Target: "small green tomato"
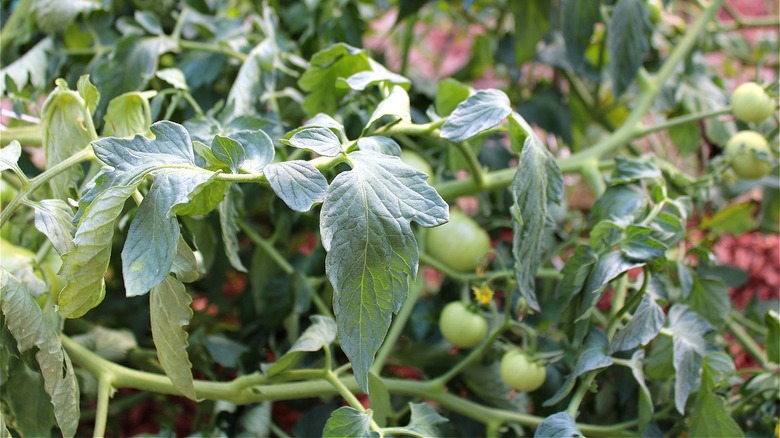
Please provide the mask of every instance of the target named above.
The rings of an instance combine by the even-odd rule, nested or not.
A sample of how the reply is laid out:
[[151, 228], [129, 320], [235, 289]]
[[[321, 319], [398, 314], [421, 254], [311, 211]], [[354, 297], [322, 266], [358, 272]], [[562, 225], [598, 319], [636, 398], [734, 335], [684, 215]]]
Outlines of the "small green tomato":
[[732, 136], [728, 141], [726, 145], [726, 154], [731, 160], [731, 167], [736, 175], [743, 179], [753, 180], [762, 178], [771, 172], [772, 168], [771, 164], [759, 158], [757, 154], [764, 154], [769, 158], [771, 155], [769, 146], [765, 138], [760, 134], [754, 131], [740, 131]]
[[500, 374], [503, 380], [507, 385], [516, 390], [526, 392], [531, 392], [537, 390], [544, 383], [546, 376], [546, 368], [529, 360], [528, 356], [521, 349], [513, 349], [504, 354], [500, 363]]
[[456, 271], [467, 272], [475, 270], [491, 249], [489, 235], [472, 219], [463, 213], [451, 210], [449, 223], [428, 230], [426, 240], [426, 251], [435, 258]]
[[739, 119], [746, 122], [760, 122], [771, 116], [774, 111], [775, 105], [772, 98], [765, 92], [764, 88], [754, 82], [746, 82], [737, 87], [731, 95], [731, 102], [734, 115]]
[[459, 348], [471, 348], [482, 342], [488, 331], [488, 324], [485, 318], [481, 315], [468, 309], [464, 303], [459, 301], [454, 301], [445, 306], [440, 316], [439, 323], [440, 330], [444, 338], [453, 345]]

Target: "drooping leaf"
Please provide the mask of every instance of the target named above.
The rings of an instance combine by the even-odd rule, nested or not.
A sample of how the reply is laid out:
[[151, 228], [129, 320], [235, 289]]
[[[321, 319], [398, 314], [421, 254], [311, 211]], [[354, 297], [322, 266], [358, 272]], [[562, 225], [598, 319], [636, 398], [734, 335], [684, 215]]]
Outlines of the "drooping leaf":
[[[5, 340], [9, 349], [13, 349], [13, 353], [4, 352], [7, 356], [8, 365], [5, 369], [3, 383], [3, 407], [2, 414], [7, 416], [10, 428], [16, 432], [17, 436], [44, 437], [52, 436], [57, 424], [50, 398], [46, 393], [43, 376], [34, 370], [26, 363], [16, 356], [17, 352], [16, 344], [10, 334]], [[16, 436], [8, 433], [1, 438], [10, 438]]]
[[615, 96], [620, 96], [633, 82], [638, 71], [642, 64], [643, 58], [650, 48], [649, 35], [652, 31], [652, 26], [649, 19], [649, 14], [642, 0], [618, 0], [611, 17], [607, 30], [608, 36], [607, 45], [610, 61], [610, 75], [612, 79]]
[[399, 158], [368, 151], [356, 151], [348, 155], [354, 169], [338, 175], [331, 184], [322, 206], [320, 226], [323, 245], [328, 252], [326, 259], [326, 272], [335, 289], [333, 306], [337, 319], [340, 343], [351, 362], [358, 382], [362, 389], [367, 390], [367, 373], [390, 324], [391, 314], [398, 311], [407, 294], [410, 278], [416, 275], [418, 260], [415, 240], [410, 225], [410, 220], [427, 227], [443, 224], [448, 218], [447, 205], [433, 188], [425, 182], [427, 175], [404, 164]]
[[585, 52], [590, 43], [594, 30], [594, 26], [600, 19], [599, 0], [563, 0], [562, 31], [566, 49], [567, 58], [572, 68], [576, 71], [580, 69], [584, 61]]
[[780, 314], [775, 310], [768, 310], [764, 316], [764, 322], [767, 328], [767, 335], [765, 345], [766, 347], [767, 357], [771, 362], [780, 363]]
[[645, 351], [641, 349], [635, 351], [630, 360], [629, 364], [632, 374], [640, 388], [639, 395], [639, 415], [640, 429], [647, 425], [651, 419], [654, 410], [652, 400], [651, 394], [646, 384], [644, 375], [643, 364], [645, 356]]
[[100, 193], [85, 210], [74, 237], [75, 249], [63, 255], [63, 264], [58, 274], [69, 282], [59, 295], [59, 313], [68, 318], [77, 318], [82, 316], [101, 302], [105, 294], [104, 276], [109, 264], [115, 222], [121, 212], [125, 202], [135, 190], [139, 182], [133, 185], [112, 187]]
[[171, 276], [166, 276], [161, 283], [152, 288], [150, 295], [150, 310], [152, 335], [157, 351], [158, 358], [163, 369], [172, 382], [175, 388], [188, 398], [196, 401], [196, 395], [193, 381], [192, 368], [186, 349], [188, 334], [182, 327], [188, 325], [194, 313], [190, 307], [192, 299], [182, 283]]
[[652, 229], [633, 225], [629, 225], [626, 230], [627, 236], [622, 245], [621, 252], [626, 259], [637, 262], [644, 262], [648, 263], [656, 260], [663, 259], [668, 248], [667, 246], [650, 235]]
[[410, 403], [411, 412], [409, 424], [403, 428], [423, 436], [441, 436], [441, 433], [438, 429], [437, 425], [449, 421], [443, 417], [434, 409], [426, 403]]
[[75, 245], [73, 241], [76, 229], [72, 221], [74, 216], [71, 207], [64, 201], [56, 199], [47, 199], [32, 204], [34, 208], [34, 221], [36, 229], [45, 235], [51, 242], [55, 250], [62, 255], [75, 249]]
[[234, 114], [253, 114], [257, 112], [256, 107], [261, 100], [262, 95], [268, 87], [265, 82], [272, 76], [273, 62], [280, 49], [273, 38], [265, 38], [251, 50], [241, 67], [227, 97], [227, 102], [232, 105]]
[[167, 169], [162, 171], [155, 172], [154, 181], [149, 191], [140, 205], [130, 226], [122, 253], [122, 265], [126, 295], [130, 297], [144, 294], [164, 280], [171, 269], [180, 233], [178, 221], [175, 215], [177, 206], [185, 204], [215, 176], [214, 172], [201, 169]]
[[461, 102], [465, 101], [473, 92], [471, 88], [464, 84], [452, 78], [446, 78], [439, 83], [434, 102], [434, 107], [437, 114], [442, 117], [449, 116]]
[[79, 94], [84, 100], [86, 108], [90, 113], [94, 113], [100, 101], [100, 94], [97, 88], [90, 80], [88, 75], [81, 75], [77, 82], [77, 90]]
[[373, 123], [385, 116], [390, 116], [405, 122], [411, 122], [410, 105], [409, 95], [404, 88], [396, 85], [392, 87], [389, 95], [379, 103], [366, 124], [364, 131], [368, 130]]
[[264, 169], [264, 173], [275, 193], [293, 210], [303, 212], [310, 210], [314, 204], [322, 202], [328, 189], [328, 184], [323, 174], [311, 163], [301, 160], [295, 160], [267, 165]]
[[325, 438], [341, 438], [345, 437], [364, 438], [380, 438], [379, 432], [370, 431], [371, 411], [362, 413], [351, 407], [344, 406], [332, 412], [321, 435]]
[[744, 433], [730, 415], [726, 405], [726, 401], [716, 391], [718, 384], [717, 375], [718, 371], [709, 359], [709, 354], [703, 362], [701, 379], [702, 385], [695, 399], [692, 409], [690, 429], [688, 430], [689, 436], [724, 437], [744, 437]]
[[179, 237], [175, 255], [171, 268], [171, 273], [173, 273], [178, 280], [184, 283], [191, 283], [197, 280], [200, 276], [197, 259], [193, 251], [182, 237]]
[[594, 220], [617, 219], [625, 219], [628, 223], [632, 223], [635, 219], [644, 216], [648, 203], [647, 194], [634, 184], [624, 184], [622, 185], [612, 186], [608, 187], [604, 194], [598, 199], [591, 209], [590, 215]]
[[112, 329], [100, 326], [96, 326], [87, 333], [71, 336], [72, 340], [87, 348], [99, 356], [105, 359], [116, 362], [124, 360], [130, 350], [139, 348], [134, 335], [130, 330], [124, 329]]
[[670, 309], [668, 316], [671, 329], [673, 333], [673, 363], [676, 374], [675, 389], [675, 405], [679, 413], [684, 414], [689, 394], [694, 390], [701, 366], [703, 357], [706, 351], [706, 343], [703, 336], [713, 328], [695, 313], [689, 310], [688, 306], [677, 304]]
[[492, 89], [478, 91], [467, 99], [459, 104], [449, 116], [441, 129], [441, 137], [455, 142], [461, 142], [497, 125], [503, 121], [511, 114], [512, 110], [509, 99], [504, 92]]
[[532, 310], [540, 311], [535, 289], [536, 272], [540, 266], [544, 249], [544, 233], [548, 223], [549, 205], [560, 203], [563, 191], [563, 182], [561, 173], [553, 157], [527, 123], [518, 114], [512, 114], [509, 119], [510, 139], [513, 145], [523, 144], [511, 190], [514, 203], [512, 207], [513, 220], [513, 254], [515, 261], [515, 274], [521, 295]]
[[629, 350], [640, 345], [645, 346], [657, 336], [663, 326], [665, 318], [663, 310], [650, 295], [645, 295], [628, 323], [619, 331], [615, 335], [610, 348], [610, 353], [621, 351]]
[[156, 71], [156, 76], [171, 85], [175, 88], [181, 90], [189, 90], [189, 87], [186, 81], [186, 78], [184, 74], [180, 69], [176, 68], [167, 68]]
[[18, 169], [18, 161], [21, 155], [21, 146], [19, 142], [13, 139], [6, 147], [0, 148], [0, 172], [11, 169]]
[[130, 137], [136, 134], [145, 134], [149, 129], [152, 123], [151, 118], [151, 110], [148, 98], [148, 93], [134, 92], [129, 92], [116, 97], [110, 101], [104, 119], [105, 123], [102, 136]]
[[316, 127], [314, 128], [307, 128], [297, 131], [293, 136], [286, 140], [281, 140], [282, 143], [298, 148], [310, 150], [324, 156], [334, 157], [342, 153], [341, 141], [331, 129]]
[[605, 253], [600, 258], [588, 279], [582, 292], [583, 300], [581, 304], [582, 315], [580, 319], [583, 319], [590, 314], [589, 310], [594, 303], [598, 301], [608, 284], [617, 277], [631, 269], [638, 267], [643, 266], [644, 262], [635, 262], [627, 259], [621, 252], [616, 250]]
[[560, 412], [546, 418], [539, 426], [535, 432], [534, 437], [545, 438], [570, 438], [583, 437], [582, 433], [578, 429], [575, 422], [567, 412]]
[[605, 333], [601, 329], [593, 328], [587, 338], [582, 351], [579, 355], [575, 369], [575, 373], [578, 377], [589, 371], [610, 366], [613, 362], [608, 353], [608, 340]]
[[9, 331], [16, 340], [20, 354], [35, 347], [38, 349], [35, 356], [40, 367], [46, 393], [50, 396], [58, 426], [66, 437], [75, 436], [79, 421], [79, 391], [78, 384], [71, 361], [61, 344], [57, 331], [49, 325], [48, 320], [30, 293], [26, 291], [16, 278], [11, 275], [4, 269], [0, 269], [0, 305]]
[[513, 2], [511, 4], [515, 22], [515, 34], [514, 32], [516, 63], [519, 66], [533, 58], [536, 53], [536, 46], [541, 40], [550, 30], [550, 20], [551, 2], [544, 0], [529, 0], [525, 1]]
[[242, 264], [239, 254], [239, 245], [237, 236], [238, 228], [237, 221], [239, 214], [238, 205], [241, 199], [241, 193], [240, 188], [236, 185], [232, 185], [228, 193], [219, 205], [218, 209], [220, 220], [220, 227], [225, 253], [231, 265], [237, 270], [243, 272], [247, 272], [246, 267]]
[[730, 205], [716, 212], [713, 216], [703, 218], [701, 225], [702, 229], [709, 230], [719, 236], [726, 234], [740, 235], [758, 228], [758, 223], [755, 218], [755, 214], [758, 207], [754, 202], [743, 202]]
[[347, 78], [356, 73], [370, 69], [369, 59], [365, 51], [345, 44], [339, 43], [318, 52], [311, 58], [309, 67], [301, 77], [298, 83], [301, 88], [309, 93], [304, 100], [304, 108], [310, 114], [323, 113], [332, 114], [336, 112], [338, 100], [345, 94], [346, 90], [338, 88], [336, 84], [338, 78]]
[[[52, 92], [44, 103], [42, 110], [42, 139], [46, 160], [46, 167], [50, 168], [73, 155], [85, 147], [93, 140], [97, 138], [92, 122], [91, 113], [87, 110], [86, 103], [79, 93], [69, 90], [65, 82], [58, 79], [56, 90]], [[80, 167], [75, 166], [50, 180], [50, 186], [56, 198], [61, 199], [66, 199], [76, 187], [76, 183], [82, 173]]]
[[336, 322], [331, 318], [320, 315], [311, 316], [312, 323], [295, 342], [287, 352], [268, 368], [267, 373], [269, 377], [280, 373], [294, 367], [298, 360], [302, 357], [302, 353], [311, 352], [315, 352], [327, 347], [335, 340], [337, 331]]
[[46, 292], [47, 286], [45, 282], [39, 278], [34, 269], [36, 267], [35, 254], [23, 248], [17, 247], [8, 242], [4, 239], [0, 238], [0, 266], [6, 270], [20, 282], [24, 289], [36, 298], [42, 295]]
[[392, 138], [381, 136], [371, 136], [367, 137], [360, 137], [357, 142], [359, 150], [373, 151], [388, 155], [400, 156], [401, 152], [401, 148]]

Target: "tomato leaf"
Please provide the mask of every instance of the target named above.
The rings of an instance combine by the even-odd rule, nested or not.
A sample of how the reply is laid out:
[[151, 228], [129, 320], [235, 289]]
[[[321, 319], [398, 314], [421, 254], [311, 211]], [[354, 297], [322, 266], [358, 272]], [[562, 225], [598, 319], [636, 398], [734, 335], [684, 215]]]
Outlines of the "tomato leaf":
[[334, 114], [337, 109], [337, 102], [347, 91], [336, 86], [338, 78], [348, 78], [354, 74], [371, 68], [366, 52], [343, 43], [339, 43], [318, 52], [312, 57], [308, 68], [301, 77], [298, 83], [302, 89], [309, 92], [304, 101], [304, 109], [310, 114], [323, 113]]
[[639, 160], [622, 157], [615, 157], [615, 168], [608, 180], [610, 185], [624, 184], [638, 181], [644, 179], [659, 179], [663, 177], [660, 170], [654, 163], [644, 160]]
[[552, 155], [534, 133], [532, 129], [518, 114], [514, 113], [509, 117], [510, 139], [514, 149], [518, 150], [522, 144], [517, 170], [511, 186], [511, 191], [514, 203], [512, 207], [513, 219], [513, 254], [515, 261], [515, 274], [521, 295], [531, 309], [540, 310], [535, 290], [535, 277], [542, 260], [541, 256], [544, 251], [544, 234], [549, 222], [549, 205], [561, 203], [563, 191], [563, 182], [561, 173]]
[[613, 83], [614, 94], [619, 97], [632, 84], [646, 54], [650, 48], [649, 35], [652, 31], [652, 26], [647, 9], [642, 0], [618, 0], [611, 17], [607, 30], [608, 36], [607, 45], [610, 61], [610, 73]]
[[104, 119], [105, 124], [103, 131], [103, 136], [108, 136], [127, 137], [148, 132], [149, 128], [152, 123], [151, 118], [151, 110], [147, 94], [138, 92], [129, 92], [116, 97], [110, 101]]
[[285, 354], [269, 367], [266, 373], [269, 377], [276, 375], [295, 366], [302, 357], [302, 353], [311, 352], [315, 352], [327, 347], [335, 341], [337, 331], [336, 322], [331, 318], [320, 315], [314, 315], [310, 317], [312, 323], [295, 342]]
[[163, 281], [151, 289], [150, 297], [150, 310], [152, 335], [157, 351], [157, 355], [161, 365], [166, 374], [171, 380], [175, 388], [188, 398], [196, 400], [191, 364], [186, 350], [188, 334], [182, 327], [188, 325], [193, 314], [190, 306], [192, 299], [182, 283], [171, 276], [166, 275]]
[[218, 209], [220, 220], [220, 227], [225, 253], [231, 265], [236, 269], [242, 272], [247, 272], [246, 268], [241, 261], [238, 253], [239, 245], [237, 235], [238, 230], [237, 219], [239, 215], [238, 206], [242, 199], [240, 188], [236, 185], [232, 185], [229, 190], [228, 193], [219, 205]]
[[265, 167], [263, 171], [275, 193], [293, 210], [303, 212], [310, 210], [314, 204], [322, 202], [328, 189], [328, 182], [322, 173], [311, 163], [301, 160], [283, 162], [271, 164]]
[[475, 90], [462, 83], [452, 78], [446, 78], [440, 82], [434, 100], [434, 107], [437, 114], [441, 117], [449, 116], [457, 107], [462, 102], [469, 98]]
[[36, 229], [47, 236], [55, 250], [61, 255], [73, 250], [75, 246], [73, 239], [76, 229], [72, 221], [74, 215], [70, 206], [64, 201], [56, 199], [50, 199], [32, 203], [34, 210], [34, 221]]
[[7, 328], [17, 342], [17, 348], [21, 354], [35, 347], [38, 349], [35, 356], [40, 367], [46, 393], [51, 397], [55, 418], [64, 436], [70, 437], [75, 435], [79, 420], [79, 391], [78, 384], [71, 361], [61, 344], [57, 331], [50, 326], [46, 317], [29, 292], [25, 290], [19, 281], [4, 269], [0, 267], [0, 304]]
[[326, 423], [322, 435], [325, 438], [339, 438], [344, 437], [367, 438], [379, 438], [381, 434], [370, 430], [371, 414], [370, 410], [365, 413], [362, 413], [351, 407], [344, 406], [332, 412], [331, 416]]
[[382, 136], [371, 136], [367, 137], [362, 137], [358, 139], [357, 143], [359, 150], [369, 151], [373, 151], [387, 155], [400, 156], [401, 152], [401, 149], [397, 142], [391, 138]]
[[536, 49], [537, 45], [541, 40], [550, 30], [550, 22], [551, 2], [544, 0], [526, 0], [528, 1], [514, 2], [511, 3], [515, 22], [515, 31], [514, 35], [516, 62], [518, 66], [533, 58], [536, 53]]
[[593, 250], [589, 245], [579, 245], [566, 262], [561, 272], [563, 277], [556, 287], [555, 294], [555, 298], [565, 297], [569, 300], [582, 289], [586, 281], [598, 259]]
[[629, 322], [619, 331], [615, 335], [610, 348], [610, 353], [621, 351], [629, 350], [640, 345], [645, 346], [657, 336], [663, 326], [665, 318], [663, 310], [655, 301], [651, 296], [646, 294], [642, 299], [640, 303]]
[[342, 153], [341, 141], [331, 129], [320, 127], [314, 127], [312, 128], [306, 128], [298, 131], [289, 138], [281, 140], [281, 143], [298, 148], [310, 150], [324, 156], [330, 157], [334, 157]]
[[267, 83], [273, 77], [273, 73], [269, 73], [273, 68], [274, 59], [278, 55], [279, 49], [274, 38], [265, 38], [250, 51], [242, 65], [227, 97], [227, 102], [232, 106], [234, 114], [252, 114], [257, 113], [256, 105], [262, 101], [261, 97], [271, 84]]
[[594, 30], [595, 24], [600, 21], [600, 15], [599, 0], [563, 0], [562, 27], [562, 32], [565, 43], [567, 58], [573, 70], [577, 71], [581, 69], [584, 59], [585, 52], [590, 43]]
[[397, 85], [405, 89], [409, 89], [410, 85], [409, 79], [405, 77], [387, 70], [384, 66], [370, 58], [368, 59], [371, 70], [363, 71], [354, 74], [345, 79], [339, 78], [336, 83], [337, 87], [342, 88], [346, 87], [356, 91], [362, 91], [370, 86], [383, 83], [391, 85]]
[[675, 304], [669, 311], [668, 317], [673, 336], [673, 363], [676, 374], [675, 389], [675, 404], [678, 411], [683, 415], [688, 397], [695, 387], [702, 362], [703, 357], [706, 351], [706, 343], [703, 336], [714, 328], [685, 305]]
[[[369, 403], [374, 413], [374, 421], [381, 427], [385, 427], [387, 424], [387, 419], [388, 415], [393, 413], [390, 394], [383, 380], [372, 372], [369, 372], [368, 377], [369, 399]], [[414, 412], [412, 414], [414, 417]]]
[[768, 359], [772, 362], [776, 363], [780, 363], [780, 314], [775, 310], [768, 310], [764, 316], [764, 322], [767, 328], [767, 335], [765, 345]]
[[639, 410], [638, 417], [641, 430], [651, 421], [654, 410], [651, 394], [646, 384], [644, 375], [643, 364], [645, 356], [645, 351], [641, 349], [634, 352], [629, 362], [629, 367], [640, 389], [639, 394], [639, 399], [638, 408]]
[[546, 438], [549, 437], [563, 437], [570, 438], [583, 436], [577, 427], [576, 424], [570, 415], [566, 412], [560, 412], [547, 417], [539, 426], [535, 432], [534, 437]]
[[454, 142], [461, 142], [497, 125], [506, 119], [512, 111], [509, 99], [504, 92], [492, 89], [478, 91], [467, 99], [459, 104], [449, 116], [441, 129], [441, 137]]
[[730, 415], [726, 405], [726, 401], [716, 391], [718, 385], [717, 376], [719, 372], [715, 363], [711, 359], [712, 355], [707, 355], [703, 362], [701, 379], [702, 385], [696, 397], [692, 407], [691, 424], [688, 432], [690, 436], [727, 437], [744, 437], [744, 433]]
[[[97, 135], [92, 124], [92, 116], [86, 106], [86, 102], [79, 93], [68, 89], [67, 84], [62, 80], [58, 80], [56, 89], [48, 97], [44, 103], [42, 110], [42, 142], [46, 159], [46, 168], [50, 168], [73, 155], [80, 150], [86, 147], [91, 141], [96, 139]], [[65, 199], [75, 190], [77, 181], [82, 175], [81, 167], [73, 166], [63, 173], [50, 180], [50, 186], [56, 198]]]
[[391, 116], [405, 122], [411, 122], [410, 105], [409, 96], [405, 89], [397, 85], [392, 87], [389, 95], [379, 103], [367, 122], [363, 132], [365, 133], [373, 123], [385, 116]]
[[347, 156], [353, 165], [352, 171], [340, 173], [332, 182], [322, 206], [320, 226], [323, 245], [328, 252], [326, 259], [326, 272], [335, 289], [333, 305], [338, 324], [340, 344], [351, 361], [357, 380], [363, 390], [367, 390], [367, 374], [376, 352], [384, 338], [390, 323], [391, 314], [398, 311], [408, 292], [410, 278], [416, 275], [418, 263], [416, 244], [409, 221], [414, 221], [425, 227], [440, 225], [448, 219], [447, 205], [433, 188], [425, 182], [427, 175], [404, 164], [400, 159], [371, 151], [356, 151]]
[[122, 266], [126, 293], [127, 297], [142, 295], [162, 282], [171, 270], [180, 233], [180, 229], [176, 215], [176, 207], [188, 203], [192, 196], [199, 191], [215, 177], [216, 173], [202, 169], [167, 169], [154, 173], [154, 182], [141, 203], [130, 226], [122, 253]]
[[58, 274], [69, 282], [59, 295], [59, 313], [68, 318], [82, 317], [86, 312], [95, 307], [102, 301], [105, 294], [105, 285], [104, 276], [109, 264], [115, 222], [122, 210], [125, 202], [135, 190], [140, 181], [136, 181], [133, 185], [112, 187], [99, 193], [85, 209], [74, 238], [75, 249], [63, 255], [63, 264]]
[[190, 283], [195, 281], [200, 277], [200, 273], [198, 269], [198, 263], [195, 255], [193, 251], [182, 237], [179, 237], [175, 255], [171, 268], [171, 272], [175, 275], [178, 280], [184, 283]]
[[242, 163], [246, 160], [246, 154], [242, 144], [238, 141], [228, 137], [224, 137], [220, 135], [216, 135], [211, 143], [211, 150], [214, 156], [228, 166], [233, 173], [238, 173]]
[[441, 436], [441, 432], [436, 425], [449, 421], [443, 417], [432, 407], [425, 403], [410, 403], [411, 413], [408, 426], [401, 428], [417, 434], [420, 436]]
[[693, 281], [690, 294], [686, 303], [690, 305], [690, 309], [705, 319], [714, 327], [718, 329], [722, 329], [732, 309], [731, 300], [726, 283], [718, 278], [698, 275], [693, 277]]
[[0, 172], [11, 169], [18, 169], [18, 161], [21, 155], [21, 144], [16, 140], [12, 140], [6, 147], [0, 148]]
[[49, 53], [54, 47], [53, 41], [51, 37], [47, 37], [42, 39], [29, 50], [13, 62], [5, 66], [0, 72], [0, 92], [5, 92], [6, 77], [10, 78], [19, 90], [23, 89], [28, 83], [37, 89], [41, 89], [45, 88], [47, 80], [48, 65], [50, 57]]
[[608, 340], [606, 334], [601, 329], [593, 328], [590, 333], [585, 342], [583, 349], [579, 355], [575, 369], [575, 375], [580, 376], [590, 371], [610, 366], [613, 362], [612, 358], [608, 356]]
[[610, 251], [602, 255], [596, 265], [589, 277], [583, 289], [582, 294], [583, 299], [581, 305], [582, 316], [578, 320], [584, 320], [589, 316], [593, 305], [600, 299], [601, 295], [609, 283], [617, 277], [631, 269], [642, 266], [646, 263], [642, 262], [636, 262], [628, 259], [619, 250]]

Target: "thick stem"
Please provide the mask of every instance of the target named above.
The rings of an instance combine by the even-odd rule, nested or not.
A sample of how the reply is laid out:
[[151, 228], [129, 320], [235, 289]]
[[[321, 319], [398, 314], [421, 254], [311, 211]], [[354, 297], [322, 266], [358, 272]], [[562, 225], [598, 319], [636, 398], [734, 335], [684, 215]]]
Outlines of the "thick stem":
[[768, 363], [768, 360], [765, 353], [761, 349], [761, 348], [738, 322], [730, 318], [726, 320], [726, 324], [729, 330], [742, 345], [756, 360], [760, 366], [766, 368]]
[[95, 421], [95, 425], [93, 435], [96, 437], [101, 437], [105, 436], [105, 431], [108, 417], [109, 399], [113, 390], [111, 382], [113, 377], [108, 373], [103, 373], [98, 380], [98, 396]]

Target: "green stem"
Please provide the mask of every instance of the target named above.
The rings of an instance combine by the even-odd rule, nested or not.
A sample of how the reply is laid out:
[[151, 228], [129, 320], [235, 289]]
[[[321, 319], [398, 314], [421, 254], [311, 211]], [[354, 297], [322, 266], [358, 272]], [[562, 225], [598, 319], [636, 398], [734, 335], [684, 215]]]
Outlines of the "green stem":
[[6, 147], [11, 141], [16, 140], [23, 146], [31, 146], [40, 147], [42, 144], [42, 129], [41, 125], [34, 124], [30, 125], [9, 127], [2, 131], [0, 131], [0, 146]]
[[95, 437], [101, 437], [105, 436], [105, 431], [108, 417], [109, 399], [113, 389], [111, 383], [111, 375], [107, 373], [100, 374], [98, 381], [98, 396], [95, 421], [94, 434]]
[[768, 364], [768, 360], [765, 353], [761, 349], [761, 348], [738, 322], [730, 318], [726, 320], [726, 324], [729, 330], [733, 333], [735, 337], [742, 345], [756, 360], [760, 366], [766, 368]]
[[266, 253], [286, 274], [291, 275], [295, 273], [295, 269], [279, 252], [272, 243], [267, 240], [262, 238], [250, 225], [243, 221], [239, 221], [238, 225], [244, 232], [255, 244], [263, 249]]
[[646, 292], [649, 281], [650, 274], [648, 269], [645, 269], [643, 273], [643, 282], [640, 290], [633, 294], [623, 306], [614, 315], [611, 319], [607, 327], [607, 337], [611, 340], [618, 328], [623, 316], [635, 306], [639, 303]]
[[637, 129], [635, 138], [640, 138], [652, 133], [662, 131], [680, 125], [687, 123], [711, 118], [732, 113], [732, 107], [728, 107], [723, 109], [687, 114], [672, 118], [659, 123]]
[[579, 407], [584, 397], [590, 389], [598, 370], [594, 370], [589, 372], [580, 380], [579, 385], [568, 406], [567, 411], [572, 418], [576, 420]]
[[25, 26], [25, 22], [29, 16], [31, 11], [30, 11], [33, 4], [33, 0], [20, 0], [16, 5], [10, 16], [6, 19], [2, 29], [0, 32], [0, 53], [6, 50], [11, 43], [16, 39], [17, 35]]
[[[419, 255], [419, 259], [422, 264], [429, 266], [441, 272], [446, 276], [461, 283], [468, 283], [483, 280], [488, 281], [496, 279], [508, 279], [514, 277], [514, 271], [506, 269], [485, 272], [482, 276], [475, 273], [463, 272], [457, 271], [449, 267], [427, 253], [421, 252]], [[536, 278], [561, 279], [562, 275], [559, 270], [552, 268], [541, 268], [537, 271]]]
[[30, 184], [22, 188], [14, 199], [9, 202], [0, 213], [0, 228], [6, 223], [24, 199], [25, 199], [33, 192], [67, 169], [84, 161], [94, 158], [93, 150], [89, 146], [57, 164], [30, 180]]
[[247, 60], [247, 55], [235, 51], [231, 49], [210, 43], [178, 39], [177, 42], [180, 47], [184, 49], [191, 50], [202, 51], [221, 54], [230, 57], [236, 58], [243, 62]]
[[409, 16], [406, 19], [404, 35], [402, 44], [402, 64], [400, 70], [400, 75], [406, 75], [407, 69], [408, 71], [409, 55], [414, 37], [414, 27], [417, 21], [417, 13], [414, 13]]
[[471, 171], [471, 180], [475, 183], [477, 191], [481, 191], [485, 181], [485, 173], [476, 155], [469, 145], [467, 141], [453, 143], [457, 149], [458, 149], [465, 159]]

